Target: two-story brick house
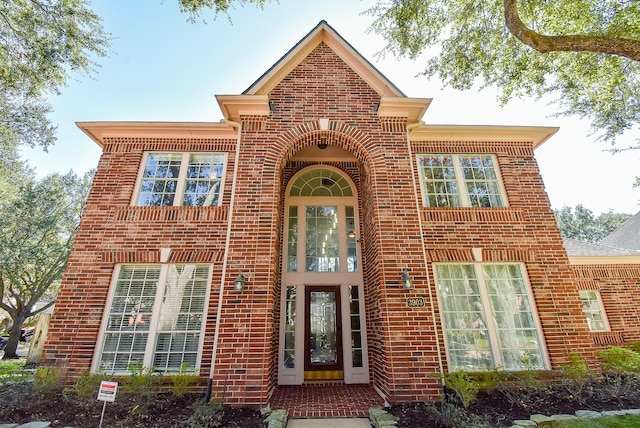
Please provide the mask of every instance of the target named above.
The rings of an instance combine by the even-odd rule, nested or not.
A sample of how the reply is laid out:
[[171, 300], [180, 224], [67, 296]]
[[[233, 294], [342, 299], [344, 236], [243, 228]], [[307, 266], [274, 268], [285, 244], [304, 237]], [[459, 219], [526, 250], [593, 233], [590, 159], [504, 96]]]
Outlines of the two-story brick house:
[[557, 131], [555, 127], [426, 125], [421, 122], [431, 99], [407, 97], [323, 21], [242, 94], [216, 96], [225, 120], [211, 123], [85, 122], [77, 124], [103, 151], [50, 327], [42, 362], [63, 368], [71, 379], [86, 370], [125, 375], [130, 364], [140, 364], [167, 373], [186, 367], [209, 379], [214, 394], [224, 391], [227, 404], [264, 405], [277, 387], [329, 380], [342, 384], [371, 384], [389, 402], [433, 399], [440, 394], [439, 372], [462, 368], [472, 371], [498, 366], [518, 371], [525, 359], [539, 369], [556, 369], [572, 351], [592, 359], [596, 348], [583, 308], [575, 273], [564, 248], [533, 152]]

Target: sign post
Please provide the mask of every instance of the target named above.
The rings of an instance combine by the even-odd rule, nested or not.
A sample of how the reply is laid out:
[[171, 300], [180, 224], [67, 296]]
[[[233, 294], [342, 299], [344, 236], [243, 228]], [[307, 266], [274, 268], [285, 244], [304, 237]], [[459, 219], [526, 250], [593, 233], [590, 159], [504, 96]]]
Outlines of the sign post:
[[114, 402], [117, 390], [118, 384], [117, 382], [106, 381], [102, 381], [99, 390], [97, 400], [99, 401], [103, 401], [103, 407], [99, 427], [102, 427], [103, 419], [106, 407], [106, 402]]

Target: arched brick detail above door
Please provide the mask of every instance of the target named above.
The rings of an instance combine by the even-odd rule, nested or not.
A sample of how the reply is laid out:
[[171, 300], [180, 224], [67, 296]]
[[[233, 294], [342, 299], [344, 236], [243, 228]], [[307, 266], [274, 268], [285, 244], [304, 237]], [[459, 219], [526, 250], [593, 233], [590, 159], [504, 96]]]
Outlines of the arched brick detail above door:
[[363, 169], [371, 178], [373, 183], [377, 182], [375, 178], [376, 174], [384, 175], [385, 165], [381, 150], [371, 141], [371, 137], [362, 131], [343, 122], [329, 120], [327, 130], [320, 130], [319, 121], [311, 121], [300, 124], [282, 133], [271, 147], [270, 153], [265, 160], [265, 167], [267, 167], [268, 159], [273, 159], [273, 165], [281, 170], [285, 163], [298, 151], [309, 146], [316, 145], [320, 142], [337, 146], [353, 154], [363, 164]]

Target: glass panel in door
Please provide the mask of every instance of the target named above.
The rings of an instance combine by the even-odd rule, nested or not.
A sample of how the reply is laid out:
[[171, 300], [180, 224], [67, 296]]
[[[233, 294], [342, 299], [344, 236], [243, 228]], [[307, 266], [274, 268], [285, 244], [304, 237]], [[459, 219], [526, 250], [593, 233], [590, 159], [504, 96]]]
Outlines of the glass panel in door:
[[308, 316], [306, 318], [306, 338], [305, 371], [337, 371], [342, 370], [342, 345], [340, 311], [340, 291], [338, 286], [307, 286], [306, 291], [306, 307]]

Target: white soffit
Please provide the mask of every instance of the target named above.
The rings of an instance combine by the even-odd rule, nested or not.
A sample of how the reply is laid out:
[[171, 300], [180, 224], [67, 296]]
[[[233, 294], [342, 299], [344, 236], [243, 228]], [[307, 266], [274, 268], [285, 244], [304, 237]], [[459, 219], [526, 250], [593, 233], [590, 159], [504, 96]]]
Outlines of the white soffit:
[[224, 122], [75, 122], [78, 127], [101, 147], [104, 147], [104, 139], [110, 137], [115, 138], [119, 137], [134, 138], [209, 138], [232, 139], [237, 138], [237, 130]]
[[558, 131], [559, 128], [555, 127], [515, 126], [479, 125], [428, 125], [424, 124], [410, 129], [410, 141], [496, 141], [500, 142], [505, 141], [511, 141], [515, 142], [526, 141], [533, 143], [534, 149], [538, 147]]

